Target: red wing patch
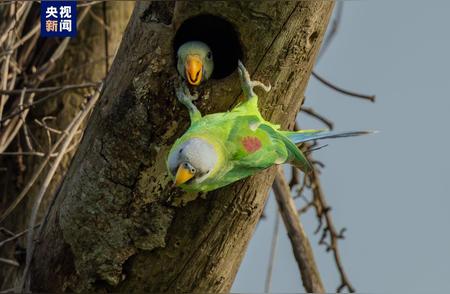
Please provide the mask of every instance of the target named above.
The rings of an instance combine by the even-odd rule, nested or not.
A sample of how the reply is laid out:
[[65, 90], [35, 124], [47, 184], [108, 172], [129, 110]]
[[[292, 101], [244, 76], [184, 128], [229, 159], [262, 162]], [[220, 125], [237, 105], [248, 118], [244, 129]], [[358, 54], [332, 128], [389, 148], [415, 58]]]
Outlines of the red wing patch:
[[260, 140], [256, 137], [248, 136], [249, 137], [244, 137], [241, 141], [242, 144], [247, 152], [251, 153], [255, 152], [260, 149], [262, 145]]

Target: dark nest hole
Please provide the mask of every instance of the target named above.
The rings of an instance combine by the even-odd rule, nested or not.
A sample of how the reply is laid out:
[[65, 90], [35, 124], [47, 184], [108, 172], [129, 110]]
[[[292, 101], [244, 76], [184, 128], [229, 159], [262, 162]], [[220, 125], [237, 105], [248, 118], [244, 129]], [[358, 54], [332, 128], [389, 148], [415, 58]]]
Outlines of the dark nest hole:
[[186, 20], [180, 27], [176, 33], [173, 44], [175, 57], [176, 59], [176, 52], [180, 46], [189, 41], [201, 41], [207, 44], [212, 49], [214, 64], [214, 69], [211, 78], [216, 79], [224, 78], [232, 73], [237, 67], [238, 60], [242, 58], [243, 55], [241, 46], [238, 35], [231, 23], [220, 17], [209, 15], [199, 15]]

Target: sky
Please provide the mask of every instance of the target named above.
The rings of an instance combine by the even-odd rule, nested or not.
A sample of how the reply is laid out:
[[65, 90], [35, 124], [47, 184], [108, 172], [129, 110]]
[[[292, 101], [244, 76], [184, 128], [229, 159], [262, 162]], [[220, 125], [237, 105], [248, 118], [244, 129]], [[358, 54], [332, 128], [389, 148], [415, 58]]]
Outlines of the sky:
[[[371, 136], [326, 141], [329, 146], [314, 153], [314, 157], [326, 164], [321, 179], [336, 227], [347, 227], [346, 239], [340, 242], [342, 259], [351, 281], [358, 292], [395, 293], [450, 293], [450, 156], [450, 135], [448, 129], [450, 125], [450, 1], [415, 1], [407, 0], [385, 1], [366, 0], [362, 1], [345, 1], [339, 32], [325, 54], [315, 68], [316, 72], [341, 87], [368, 94], [376, 94], [377, 100], [373, 103], [339, 94], [311, 78], [307, 89], [305, 106], [311, 107], [334, 122], [336, 130], [380, 130]], [[276, 204], [271, 194], [266, 210], [267, 218], [259, 223], [232, 288], [232, 292], [263, 292], [276, 213]], [[304, 292], [289, 240], [281, 221], [271, 292]], [[339, 277], [331, 254], [325, 252], [325, 248], [318, 245], [318, 236], [313, 233], [317, 223], [312, 211], [300, 217], [309, 237], [326, 290], [334, 292], [339, 283]], [[321, 128], [321, 124], [303, 114], [299, 118], [299, 124], [305, 128]]]

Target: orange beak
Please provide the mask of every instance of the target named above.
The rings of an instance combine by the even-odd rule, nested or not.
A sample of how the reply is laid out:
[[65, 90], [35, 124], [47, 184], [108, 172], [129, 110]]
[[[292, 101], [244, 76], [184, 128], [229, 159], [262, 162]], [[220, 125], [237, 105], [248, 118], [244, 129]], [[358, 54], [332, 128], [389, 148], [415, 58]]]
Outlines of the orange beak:
[[175, 186], [179, 186], [184, 183], [191, 179], [194, 175], [191, 171], [183, 166], [183, 164], [181, 164], [178, 168], [175, 178], [174, 184]]
[[187, 80], [190, 84], [194, 86], [198, 86], [201, 82], [202, 78], [203, 64], [199, 56], [197, 55], [187, 55], [185, 67], [185, 73]]

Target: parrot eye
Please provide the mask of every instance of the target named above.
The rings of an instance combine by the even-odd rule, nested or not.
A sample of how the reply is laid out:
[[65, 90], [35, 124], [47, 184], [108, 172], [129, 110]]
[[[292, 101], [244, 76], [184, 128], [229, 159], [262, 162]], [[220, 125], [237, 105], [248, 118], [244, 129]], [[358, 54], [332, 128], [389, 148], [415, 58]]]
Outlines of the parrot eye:
[[210, 59], [212, 58], [212, 53], [210, 50], [207, 54], [207, 58]]

